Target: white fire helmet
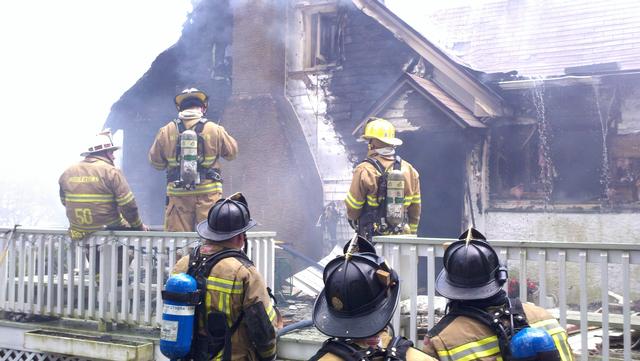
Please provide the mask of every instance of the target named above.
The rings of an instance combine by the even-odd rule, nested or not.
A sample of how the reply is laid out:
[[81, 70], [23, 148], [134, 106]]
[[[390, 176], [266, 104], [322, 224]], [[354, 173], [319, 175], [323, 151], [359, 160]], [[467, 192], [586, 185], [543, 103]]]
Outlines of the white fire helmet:
[[81, 156], [86, 156], [103, 151], [108, 150], [117, 150], [121, 147], [114, 145], [111, 132], [109, 129], [106, 129], [95, 135], [87, 151], [81, 153]]

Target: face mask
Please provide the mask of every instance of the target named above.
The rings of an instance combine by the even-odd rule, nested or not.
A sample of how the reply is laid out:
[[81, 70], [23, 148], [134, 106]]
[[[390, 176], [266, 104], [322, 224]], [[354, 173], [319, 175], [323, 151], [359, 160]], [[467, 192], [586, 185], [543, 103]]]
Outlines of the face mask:
[[395, 155], [395, 148], [391, 146], [389, 147], [387, 147], [375, 149], [375, 152], [382, 156], [391, 156]]

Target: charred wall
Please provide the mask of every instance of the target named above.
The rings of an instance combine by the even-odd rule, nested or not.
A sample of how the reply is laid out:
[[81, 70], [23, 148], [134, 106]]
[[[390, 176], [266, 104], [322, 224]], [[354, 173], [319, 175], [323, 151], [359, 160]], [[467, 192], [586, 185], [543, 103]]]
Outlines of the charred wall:
[[159, 55], [148, 70], [113, 106], [104, 126], [124, 130], [124, 150], [123, 169], [138, 201], [145, 222], [158, 225], [163, 223], [166, 184], [165, 174], [152, 168], [147, 159], [147, 153], [159, 128], [176, 117], [176, 110], [173, 100], [174, 96], [185, 88], [196, 87], [205, 91], [210, 97], [207, 118], [218, 120], [231, 90], [230, 75], [230, 61], [228, 50], [231, 40], [231, 16], [228, 1], [202, 1], [196, 6], [183, 27], [182, 35], [177, 43]]

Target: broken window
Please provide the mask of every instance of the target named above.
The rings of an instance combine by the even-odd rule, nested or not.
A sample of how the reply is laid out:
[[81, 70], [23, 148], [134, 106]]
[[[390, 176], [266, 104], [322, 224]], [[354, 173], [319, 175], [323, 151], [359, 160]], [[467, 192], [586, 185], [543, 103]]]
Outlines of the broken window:
[[313, 68], [338, 64], [341, 56], [342, 39], [342, 33], [340, 27], [340, 17], [337, 12], [316, 12], [308, 15], [307, 40], [307, 67]]
[[608, 192], [610, 200], [614, 203], [629, 203], [639, 201], [640, 183], [640, 135], [634, 134], [613, 136], [610, 150], [611, 158], [609, 192]]
[[496, 199], [539, 199], [543, 197], [542, 185], [540, 181], [540, 152], [536, 125], [521, 125], [515, 126], [498, 127], [494, 130], [492, 137], [490, 166], [491, 172], [491, 183], [492, 197]]

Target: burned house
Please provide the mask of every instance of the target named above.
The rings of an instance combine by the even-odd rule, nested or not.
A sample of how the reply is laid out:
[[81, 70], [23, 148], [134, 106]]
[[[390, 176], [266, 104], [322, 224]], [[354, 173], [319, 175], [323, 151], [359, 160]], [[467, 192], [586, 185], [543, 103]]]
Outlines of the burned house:
[[[472, 21], [454, 9], [432, 14], [431, 19], [439, 19], [453, 37], [435, 45], [428, 32], [412, 26], [376, 0], [303, 1], [261, 0], [240, 1], [196, 2], [178, 43], [158, 56], [147, 73], [114, 105], [106, 125], [124, 131], [124, 168], [146, 216], [155, 223], [162, 221], [164, 176], [147, 164], [146, 153], [158, 128], [176, 116], [172, 96], [185, 87], [196, 86], [210, 93], [209, 117], [218, 120], [239, 142], [240, 154], [237, 160], [223, 164], [225, 195], [239, 190], [247, 194], [256, 219], [266, 228], [311, 254], [320, 240], [317, 224], [323, 205], [333, 200], [341, 203], [349, 185], [352, 167], [364, 157], [366, 145], [357, 141], [368, 116], [382, 116], [394, 123], [404, 143], [398, 153], [413, 164], [421, 174], [423, 216], [418, 230], [421, 236], [452, 237], [472, 220], [493, 238], [591, 240], [631, 239], [640, 234], [640, 223], [631, 221], [636, 217], [638, 201], [640, 106], [636, 100], [640, 91], [634, 69], [640, 69], [637, 53], [640, 42], [584, 55], [584, 60], [565, 55], [562, 62], [538, 58], [522, 61], [506, 47], [490, 43], [500, 36], [472, 29]], [[514, 23], [530, 12], [531, 2], [503, 0], [495, 9], [497, 20], [506, 21], [500, 10], [517, 12]], [[577, 50], [558, 40], [557, 51], [569, 54]], [[493, 32], [506, 30], [509, 24], [493, 27], [483, 24]], [[574, 46], [591, 47], [583, 41]]]

